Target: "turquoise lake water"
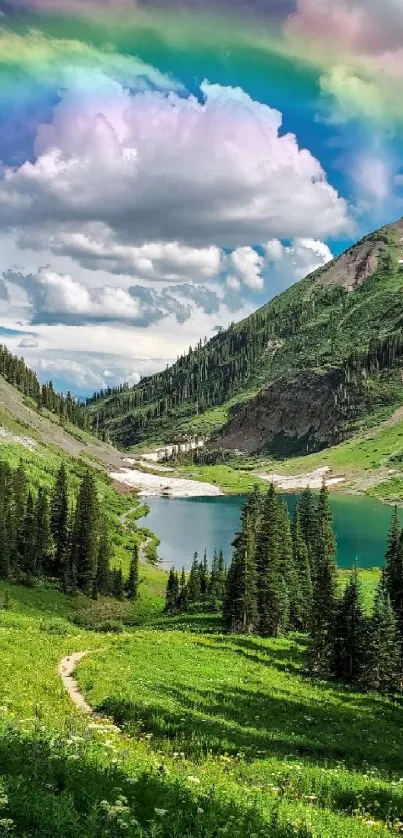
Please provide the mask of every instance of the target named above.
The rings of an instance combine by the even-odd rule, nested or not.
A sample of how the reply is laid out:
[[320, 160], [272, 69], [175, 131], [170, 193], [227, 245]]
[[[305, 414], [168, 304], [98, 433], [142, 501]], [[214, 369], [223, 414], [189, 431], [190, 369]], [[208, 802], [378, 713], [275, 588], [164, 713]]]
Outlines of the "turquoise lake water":
[[[240, 511], [245, 501], [243, 496], [214, 497], [182, 499], [156, 498], [146, 500], [151, 512], [143, 522], [161, 539], [159, 555], [164, 565], [189, 569], [195, 551], [202, 555], [206, 548], [208, 556], [212, 556], [214, 550], [222, 549], [227, 562], [231, 559], [232, 551], [231, 543], [239, 526]], [[386, 539], [393, 511], [390, 506], [365, 497], [332, 494], [331, 498], [338, 548], [338, 564], [348, 569], [356, 560], [361, 567], [382, 566]], [[298, 495], [283, 495], [292, 513], [294, 509]], [[401, 510], [401, 521], [403, 527], [403, 510]]]

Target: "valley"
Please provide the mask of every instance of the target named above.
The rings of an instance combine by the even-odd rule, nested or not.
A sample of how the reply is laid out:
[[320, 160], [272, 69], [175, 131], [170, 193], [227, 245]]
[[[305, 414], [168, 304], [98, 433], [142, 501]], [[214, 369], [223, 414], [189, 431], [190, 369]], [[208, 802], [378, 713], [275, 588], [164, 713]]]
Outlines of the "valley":
[[[401, 702], [395, 686], [372, 692], [358, 680], [344, 681], [324, 669], [319, 677], [305, 669], [310, 640], [305, 625], [294, 621], [284, 599], [284, 627], [272, 637], [253, 629], [230, 632], [223, 619], [228, 602], [203, 593], [183, 607], [168, 607], [169, 568], [184, 569], [181, 592], [191, 583], [196, 551], [202, 561], [197, 572], [212, 585], [214, 572], [205, 569], [222, 548], [227, 568], [233, 568], [244, 526], [254, 555], [256, 528], [248, 529], [244, 509], [256, 484], [268, 499], [272, 482], [280, 493], [277, 515], [286, 515], [284, 535], [272, 549], [294, 561], [296, 508], [307, 485], [314, 490], [310, 503], [322, 503], [317, 493], [325, 482], [331, 492], [327, 521], [334, 520], [338, 553], [329, 529], [324, 553], [333, 564], [334, 607], [341, 608], [352, 584], [349, 568], [358, 560], [359, 614], [367, 632], [374, 624], [387, 542], [391, 545], [391, 504], [403, 504], [403, 425], [400, 368], [396, 354], [390, 368], [355, 377], [343, 392], [343, 424], [336, 433], [331, 423], [340, 418], [334, 389], [328, 388], [319, 423], [303, 412], [302, 403], [316, 407], [310, 388], [299, 397], [300, 373], [283, 388], [282, 440], [261, 445], [271, 420], [272, 389], [251, 393], [250, 405], [217, 406], [182, 424], [177, 414], [169, 425], [152, 421], [144, 439], [120, 449], [108, 441], [114, 425], [92, 434], [83, 413], [80, 427], [65, 416], [66, 406], [51, 410], [31, 394], [37, 386], [24, 369], [19, 387], [0, 377], [0, 461], [15, 474], [21, 462], [34, 500], [42, 490], [53, 496], [62, 465], [67, 471], [71, 523], [83, 482], [90, 476], [109, 535], [112, 588], [104, 591], [84, 581], [88, 589], [50, 574], [25, 575], [24, 566], [0, 581], [0, 837], [120, 838], [209, 838], [236, 834], [243, 838], [359, 838], [400, 835], [403, 828], [400, 754]], [[355, 275], [356, 294], [376, 271], [385, 248], [370, 243], [368, 269]], [[68, 555], [78, 562], [81, 547], [72, 522], [67, 537]], [[9, 512], [3, 489], [0, 493], [0, 536]], [[290, 412], [294, 401], [305, 425], [297, 428]], [[323, 369], [314, 376], [327, 386], [334, 375]], [[359, 405], [345, 396], [356, 388], [360, 393]], [[403, 518], [400, 508], [394, 523], [400, 534]], [[300, 538], [301, 561], [309, 547]], [[135, 410], [123, 424], [138, 422]], [[119, 431], [115, 441], [130, 443]], [[30, 380], [30, 393], [24, 392], [24, 379]]]

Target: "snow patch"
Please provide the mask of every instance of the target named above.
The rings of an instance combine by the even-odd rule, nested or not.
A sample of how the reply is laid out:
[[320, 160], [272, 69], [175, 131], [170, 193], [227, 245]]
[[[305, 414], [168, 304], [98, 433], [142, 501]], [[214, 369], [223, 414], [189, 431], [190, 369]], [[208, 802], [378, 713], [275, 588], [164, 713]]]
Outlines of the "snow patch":
[[118, 472], [110, 473], [110, 477], [114, 480], [139, 491], [139, 497], [165, 496], [175, 498], [220, 496], [224, 493], [217, 487], [210, 484], [184, 479], [152, 474], [131, 469], [122, 469]]
[[345, 482], [345, 477], [325, 477], [330, 471], [330, 467], [322, 467], [311, 472], [298, 475], [281, 475], [273, 473], [259, 473], [254, 476], [272, 483], [277, 488], [286, 492], [289, 491], [302, 490], [307, 488], [314, 489], [320, 489], [324, 482], [329, 489]]

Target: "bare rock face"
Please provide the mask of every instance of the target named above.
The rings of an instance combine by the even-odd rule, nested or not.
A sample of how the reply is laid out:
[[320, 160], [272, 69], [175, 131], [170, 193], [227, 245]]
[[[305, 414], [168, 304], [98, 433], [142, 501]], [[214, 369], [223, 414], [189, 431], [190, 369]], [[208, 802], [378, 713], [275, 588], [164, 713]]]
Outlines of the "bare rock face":
[[384, 243], [380, 241], [372, 242], [368, 241], [363, 243], [351, 250], [345, 253], [328, 268], [321, 278], [321, 284], [325, 286], [341, 285], [348, 290], [352, 290], [362, 284], [375, 273], [377, 269], [380, 253], [387, 248]]
[[319, 283], [325, 287], [336, 285], [341, 285], [347, 290], [354, 290], [365, 282], [376, 272], [381, 254], [388, 249], [387, 239], [384, 235], [385, 231], [390, 231], [396, 235], [397, 241], [403, 243], [403, 219], [390, 225], [376, 234], [367, 237], [341, 255], [338, 259], [328, 265], [321, 273]]
[[348, 432], [346, 424], [351, 417], [349, 395], [345, 387], [330, 373], [324, 376], [307, 373], [299, 373], [292, 377], [279, 379], [245, 405], [240, 408], [212, 444], [224, 449], [241, 451], [248, 454], [266, 450], [270, 451], [274, 454], [297, 453], [304, 453], [322, 449], [345, 438]]

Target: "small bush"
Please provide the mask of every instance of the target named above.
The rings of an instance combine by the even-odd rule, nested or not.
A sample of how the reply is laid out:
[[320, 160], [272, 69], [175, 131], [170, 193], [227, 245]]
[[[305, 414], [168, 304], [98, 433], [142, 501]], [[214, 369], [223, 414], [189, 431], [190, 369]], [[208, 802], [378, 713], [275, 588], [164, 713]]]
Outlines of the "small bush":
[[63, 636], [67, 636], [69, 633], [69, 628], [60, 620], [47, 620], [41, 622], [40, 627], [40, 631], [52, 635]]
[[102, 633], [106, 633], [121, 634], [123, 631], [123, 626], [121, 622], [116, 620], [106, 620], [102, 622], [97, 624], [93, 628], [94, 631]]

